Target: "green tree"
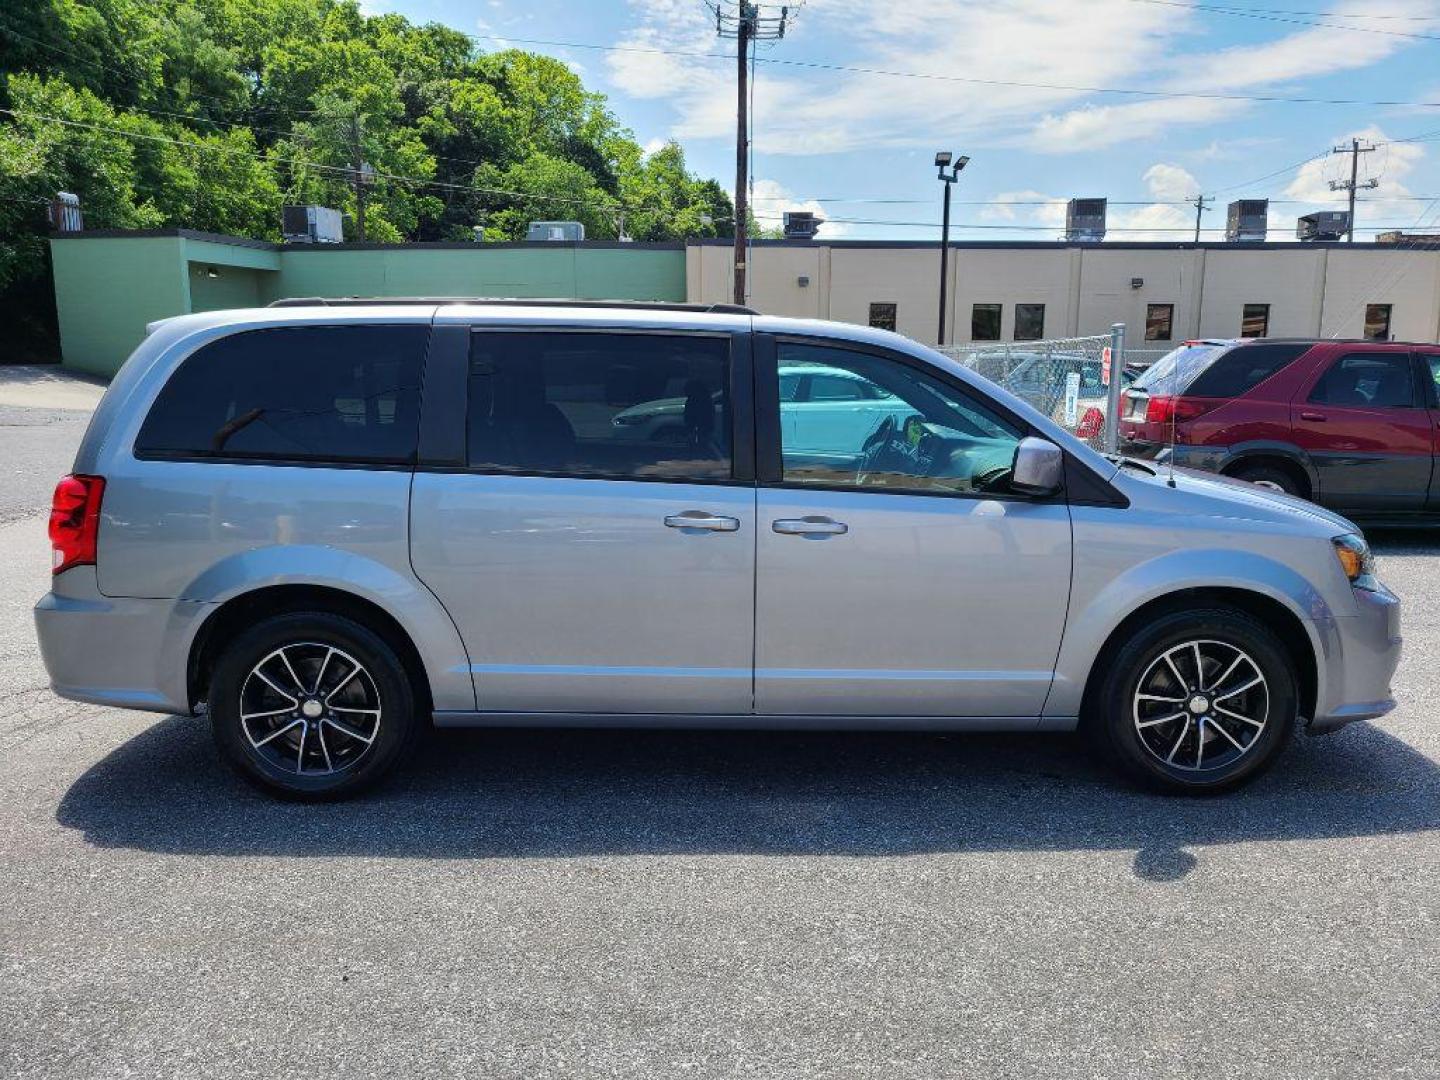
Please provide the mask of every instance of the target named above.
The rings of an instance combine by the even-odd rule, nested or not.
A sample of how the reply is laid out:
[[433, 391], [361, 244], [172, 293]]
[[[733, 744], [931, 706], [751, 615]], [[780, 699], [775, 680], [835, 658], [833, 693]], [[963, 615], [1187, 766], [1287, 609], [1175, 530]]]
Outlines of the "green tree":
[[719, 184], [690, 174], [678, 144], [646, 156], [599, 95], [558, 59], [511, 49], [482, 54], [465, 34], [439, 25], [416, 26], [398, 14], [366, 16], [355, 0], [12, 0], [0, 9], [0, 134], [0, 313], [40, 312], [26, 330], [31, 351], [55, 351], [49, 300], [45, 205], [61, 189], [80, 195], [87, 228], [187, 227], [266, 239], [277, 236], [282, 202], [313, 202], [342, 208], [353, 230], [358, 211], [353, 180], [357, 157], [375, 170], [366, 192], [366, 239], [382, 241], [471, 238], [479, 225], [488, 239], [520, 239], [530, 220], [580, 220], [597, 240], [625, 234], [640, 241], [733, 234], [733, 205]]

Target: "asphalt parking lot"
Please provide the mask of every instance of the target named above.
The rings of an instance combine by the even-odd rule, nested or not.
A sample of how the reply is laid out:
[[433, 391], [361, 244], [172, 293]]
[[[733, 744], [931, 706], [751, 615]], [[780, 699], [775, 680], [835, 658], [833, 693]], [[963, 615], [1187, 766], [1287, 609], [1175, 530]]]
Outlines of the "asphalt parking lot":
[[1381, 575], [1404, 599], [1407, 642], [1393, 715], [1328, 738], [1298, 741], [1271, 776], [1235, 796], [1192, 801], [1136, 794], [1091, 764], [1073, 738], [889, 735], [525, 732], [437, 733], [398, 782], [361, 802], [319, 807], [274, 803], [243, 786], [218, 765], [202, 722], [64, 703], [48, 693], [29, 618], [49, 575], [43, 522], [52, 483], [67, 467], [87, 414], [46, 406], [43, 396], [27, 407], [0, 403], [0, 1076], [9, 1077], [950, 1077], [1437, 1077], [1440, 1056], [1440, 531], [1377, 535]]

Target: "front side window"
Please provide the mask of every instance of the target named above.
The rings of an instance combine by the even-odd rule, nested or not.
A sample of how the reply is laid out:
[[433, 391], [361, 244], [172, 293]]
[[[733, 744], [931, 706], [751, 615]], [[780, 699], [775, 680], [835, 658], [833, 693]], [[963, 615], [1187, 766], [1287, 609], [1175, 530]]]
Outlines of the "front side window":
[[838, 347], [782, 342], [777, 348], [780, 373], [808, 372], [810, 386], [822, 381], [845, 381], [859, 388], [859, 397], [797, 401], [780, 403], [782, 478], [784, 483], [932, 494], [968, 494], [1005, 491], [1016, 446], [1023, 434], [1016, 425], [983, 402], [930, 375], [888, 358]]
[[1171, 341], [1173, 334], [1174, 304], [1166, 303], [1147, 303], [1144, 340], [1149, 341]]
[[1015, 305], [1015, 320], [1014, 337], [1015, 341], [1039, 340], [1044, 338], [1044, 325], [1045, 305], [1036, 303], [1021, 303]]
[[1365, 339], [1377, 341], [1389, 341], [1391, 337], [1391, 326], [1392, 304], [1367, 304], [1365, 314], [1364, 333]]
[[1270, 311], [1270, 304], [1265, 304], [1256, 303], [1243, 305], [1240, 334], [1241, 338], [1261, 338], [1267, 336]]
[[135, 443], [140, 455], [337, 462], [404, 463], [414, 460], [418, 430], [420, 372], [429, 329], [425, 325], [355, 325], [282, 327], [235, 333], [202, 347], [181, 364], [158, 395]]
[[1309, 397], [1309, 402], [1336, 406], [1362, 408], [1410, 408], [1416, 406], [1410, 356], [1402, 352], [1348, 353], [1339, 357], [1316, 383]]
[[489, 471], [638, 479], [713, 480], [731, 477], [728, 338], [709, 336], [617, 333], [479, 331], [471, 337], [468, 416], [468, 460], [471, 467]]
[[892, 302], [872, 302], [869, 306], [869, 326], [890, 331], [896, 331], [897, 313], [897, 304]]
[[993, 303], [975, 303], [972, 308], [971, 339], [977, 341], [988, 341], [1001, 340], [1001, 319], [1002, 305]]

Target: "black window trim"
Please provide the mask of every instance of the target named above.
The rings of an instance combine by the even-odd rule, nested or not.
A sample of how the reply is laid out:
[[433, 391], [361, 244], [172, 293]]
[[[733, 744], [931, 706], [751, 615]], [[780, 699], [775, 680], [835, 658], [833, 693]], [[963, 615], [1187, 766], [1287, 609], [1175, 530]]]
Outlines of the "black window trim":
[[[933, 378], [977, 405], [993, 411], [1020, 430], [1020, 438], [1032, 435], [1047, 437], [1022, 417], [944, 369], [909, 354], [862, 341], [825, 335], [782, 333], [756, 333], [754, 344], [756, 470], [758, 487], [771, 490], [820, 491], [881, 496], [1038, 504], [1098, 505], [1125, 508], [1130, 503], [1103, 478], [1066, 452], [1066, 483], [1055, 495], [1039, 498], [1019, 494], [928, 491], [807, 482], [785, 482], [782, 478], [778, 376], [778, 343], [814, 345], [858, 352], [891, 361]], [[1106, 490], [1104, 495], [1090, 494], [1068, 500], [1067, 491], [1073, 486], [1068, 478], [1078, 469], [1090, 474], [1095, 482], [1077, 486]]]
[[[349, 320], [323, 323], [298, 322], [257, 325], [237, 325], [223, 333], [197, 343], [171, 366], [146, 407], [129, 445], [131, 454], [135, 460], [183, 463], [347, 469], [362, 469], [376, 471], [415, 471], [418, 459], [418, 444], [423, 439], [425, 374], [434, 337], [435, 324], [425, 321]], [[426, 330], [427, 336], [419, 367], [421, 385], [418, 397], [417, 445], [404, 457], [364, 456], [329, 457], [321, 454], [272, 454], [268, 453], [194, 450], [145, 450], [137, 445], [150, 414], [172, 378], [193, 358], [205, 349], [219, 342], [251, 333], [303, 329], [352, 328], [357, 327], [419, 327]]]
[[[1176, 302], [1171, 301], [1167, 302], [1147, 302], [1145, 318], [1142, 328], [1142, 341], [1167, 342], [1174, 342]], [[1152, 338], [1148, 337], [1148, 325], [1150, 321], [1150, 311], [1154, 308], [1164, 308], [1168, 310], [1167, 325], [1168, 332], [1166, 336]]]
[[[1239, 336], [1243, 339], [1258, 341], [1270, 337], [1270, 324], [1273, 305], [1269, 302], [1242, 302], [1242, 306]], [[1264, 322], [1262, 333], [1253, 337], [1245, 334], [1245, 323], [1247, 319], [1246, 311], [1251, 308], [1263, 308], [1263, 318]]]
[[[972, 302], [971, 321], [971, 341], [1003, 341], [1003, 320], [1004, 306], [1003, 302], [986, 302]], [[991, 338], [978, 338], [974, 336], [975, 320], [976, 314], [979, 309], [985, 309], [987, 314], [992, 311], [996, 317], [995, 337]]]
[[1424, 399], [1419, 407], [1434, 410], [1440, 407], [1440, 388], [1438, 388], [1430, 366], [1429, 357], [1433, 356], [1440, 360], [1440, 353], [1428, 353], [1416, 350], [1411, 352], [1412, 360], [1412, 377], [1421, 390], [1420, 396]]
[[[1014, 306], [1014, 329], [1011, 335], [1015, 341], [1041, 341], [1045, 340], [1044, 332], [1046, 316], [1046, 302], [1016, 302]], [[1039, 332], [1033, 337], [1019, 337], [1020, 317], [1021, 308], [1038, 308], [1040, 315], [1040, 323]]]
[[[421, 427], [424, 451], [416, 467], [419, 472], [607, 481], [611, 482], [738, 487], [754, 485], [756, 452], [751, 403], [754, 382], [751, 371], [751, 332], [747, 329], [714, 329], [654, 326], [499, 323], [447, 323], [438, 325], [437, 330], [457, 329], [460, 333], [446, 336], [449, 352], [437, 367], [434, 396], [422, 396]], [[467, 437], [469, 358], [473, 335], [491, 333], [636, 335], [725, 339], [729, 346], [731, 437], [731, 475], [727, 477], [682, 477], [630, 476], [572, 470], [543, 470], [481, 467], [468, 464]]]

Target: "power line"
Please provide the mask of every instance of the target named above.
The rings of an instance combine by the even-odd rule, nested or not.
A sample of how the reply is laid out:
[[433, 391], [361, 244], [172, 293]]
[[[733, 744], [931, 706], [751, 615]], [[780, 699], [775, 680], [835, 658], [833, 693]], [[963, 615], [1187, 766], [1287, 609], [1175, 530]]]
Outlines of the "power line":
[[[1357, 13], [1265, 8], [1249, 8], [1243, 10], [1260, 14], [1275, 15], [1291, 15], [1318, 18], [1334, 18], [1425, 22], [1440, 22], [1440, 17], [1393, 13]], [[1194, 3], [1182, 3], [1176, 2], [1171, 6], [1195, 8], [1201, 10], [1219, 10], [1228, 13], [1237, 9]]]
[[[1030, 225], [987, 223], [952, 224], [955, 229], [998, 231], [1033, 231], [1054, 233], [1063, 230], [1063, 225]], [[940, 223], [933, 221], [907, 221], [844, 217], [830, 217], [826, 221], [837, 224], [876, 225], [937, 229]], [[1129, 227], [1108, 227], [1106, 233], [1171, 233], [1190, 234], [1194, 231], [1193, 227], [1152, 227], [1133, 226]], [[1408, 228], [1422, 227], [1427, 228], [1440, 226], [1415, 226], [1389, 224], [1362, 227], [1360, 231], [1377, 232]], [[781, 215], [774, 212], [755, 213], [756, 218], [779, 220]], [[1210, 233], [1224, 233], [1224, 227], [1206, 227], [1200, 231]]]
[[1411, 39], [1440, 41], [1440, 35], [1417, 33], [1379, 28], [1330, 23], [1292, 17], [1288, 15], [1254, 9], [1231, 8], [1217, 5], [1183, 2], [1179, 0], [1130, 0], [1130, 2], [1173, 8], [1180, 8], [1254, 19], [1262, 21], [1317, 28], [1333, 29], [1346, 32], [1365, 33]]
[[[1109, 94], [1164, 99], [1193, 99], [1346, 106], [1440, 108], [1440, 101], [1404, 101], [1309, 97], [1193, 91], [1169, 91], [1027, 82], [1014, 80], [985, 79], [937, 73], [913, 72], [763, 56], [758, 62], [772, 65], [976, 85], [1010, 87], [1084, 93]], [[665, 49], [652, 47], [607, 45], [539, 39], [527, 39], [477, 34], [473, 38], [561, 48], [589, 49], [598, 51], [680, 56], [714, 59], [731, 59], [724, 54], [694, 50]]]

